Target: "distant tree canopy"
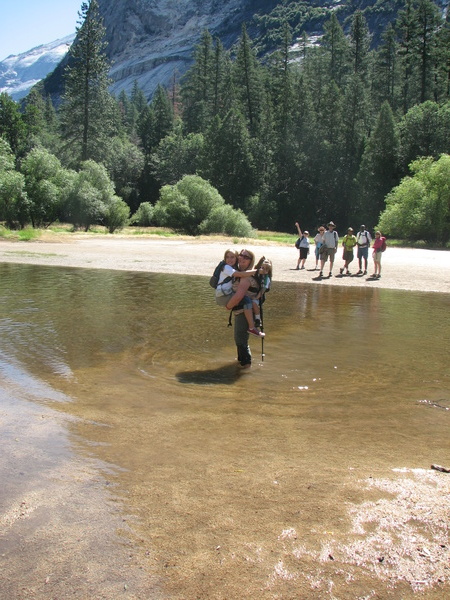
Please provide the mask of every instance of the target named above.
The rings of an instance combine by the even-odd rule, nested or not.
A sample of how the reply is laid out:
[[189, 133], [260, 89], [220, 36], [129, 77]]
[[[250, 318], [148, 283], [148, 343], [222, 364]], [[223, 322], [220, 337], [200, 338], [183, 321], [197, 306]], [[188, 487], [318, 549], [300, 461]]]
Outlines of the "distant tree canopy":
[[[7, 143], [14, 164], [3, 171], [4, 187], [0, 194], [0, 218], [17, 227], [25, 223], [44, 224], [55, 218], [69, 219], [77, 226], [88, 227], [96, 223], [127, 223], [126, 210], [114, 197], [125, 203], [136, 222], [161, 223], [191, 233], [250, 231], [254, 228], [290, 230], [297, 219], [310, 229], [332, 218], [341, 229], [363, 222], [370, 228], [387, 223], [385, 213], [393, 214], [392, 193], [410, 175], [409, 166], [424, 157], [428, 166], [450, 153], [450, 30], [447, 17], [443, 19], [432, 0], [407, 0], [394, 21], [380, 34], [377, 48], [367, 22], [376, 22], [369, 10], [356, 10], [347, 20], [344, 34], [342, 8], [332, 11], [319, 44], [312, 44], [302, 29], [305, 22], [325, 13], [322, 7], [292, 0], [279, 4], [276, 10], [258, 21], [264, 35], [278, 42], [278, 51], [259, 57], [258, 46], [243, 25], [240, 40], [228, 51], [205, 30], [195, 51], [193, 65], [180, 82], [175, 79], [169, 92], [159, 85], [149, 102], [135, 83], [129, 95], [122, 91], [116, 100], [108, 93], [108, 63], [104, 50], [104, 31], [96, 0], [82, 4], [77, 40], [71, 51], [63, 103], [57, 110], [34, 90], [21, 109], [5, 94], [0, 94], [0, 134]], [[110, 183], [107, 202], [100, 191], [86, 179], [86, 166], [94, 160]], [[443, 243], [448, 237], [448, 220], [433, 222], [440, 212], [430, 209], [431, 230], [441, 232], [434, 239]], [[202, 214], [190, 194], [197, 186], [204, 191], [208, 187], [209, 214]], [[39, 179], [31, 167], [38, 159], [57, 170]], [[62, 173], [70, 179], [70, 195], [59, 188]], [[411, 202], [395, 203], [396, 215], [411, 209]], [[201, 178], [203, 184], [195, 184], [185, 176]], [[11, 198], [4, 200], [8, 184]], [[433, 203], [429, 193], [423, 202]], [[402, 226], [403, 235], [413, 230]], [[391, 224], [389, 231], [400, 231]]]
[[412, 176], [405, 177], [388, 195], [386, 199], [387, 206], [380, 219], [380, 226], [384, 233], [401, 239], [424, 240], [428, 242], [447, 243], [450, 237], [450, 155], [444, 154], [436, 161], [430, 158], [424, 158], [416, 160], [410, 165]]

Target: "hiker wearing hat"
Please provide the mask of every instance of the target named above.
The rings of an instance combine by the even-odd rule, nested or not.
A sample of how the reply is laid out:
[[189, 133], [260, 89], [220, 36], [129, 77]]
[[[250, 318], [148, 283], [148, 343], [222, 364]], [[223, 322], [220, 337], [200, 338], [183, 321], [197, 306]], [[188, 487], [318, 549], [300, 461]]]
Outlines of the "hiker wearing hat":
[[356, 237], [353, 233], [353, 228], [349, 227], [346, 235], [344, 236], [342, 244], [343, 248], [343, 258], [345, 262], [344, 266], [340, 270], [341, 276], [344, 272], [344, 269], [346, 269], [346, 275], [350, 275], [349, 268], [349, 264], [353, 261], [354, 257], [353, 250], [357, 243]]
[[323, 277], [323, 269], [326, 262], [329, 257], [330, 264], [329, 277], [331, 277], [335, 254], [337, 250], [338, 246], [339, 237], [337, 231], [336, 231], [334, 222], [330, 221], [327, 225], [328, 229], [329, 230], [325, 231], [322, 237], [323, 241], [323, 245], [320, 249], [321, 253], [321, 269], [318, 277]]

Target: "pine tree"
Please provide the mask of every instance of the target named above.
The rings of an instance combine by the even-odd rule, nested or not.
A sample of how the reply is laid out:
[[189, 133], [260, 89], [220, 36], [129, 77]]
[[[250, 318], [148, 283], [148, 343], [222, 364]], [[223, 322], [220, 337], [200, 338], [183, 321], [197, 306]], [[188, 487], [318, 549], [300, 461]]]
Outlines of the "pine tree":
[[415, 51], [415, 47], [417, 38], [417, 26], [416, 13], [414, 7], [414, 0], [406, 0], [404, 10], [399, 11], [397, 20], [396, 27], [400, 40], [399, 54], [400, 58], [401, 82], [402, 108], [405, 114], [414, 103], [416, 98], [417, 80], [415, 76], [417, 69], [417, 56]]
[[389, 104], [386, 100], [382, 106], [375, 128], [365, 148], [356, 182], [357, 188], [356, 205], [353, 209], [356, 218], [361, 221], [376, 226], [381, 212], [385, 207], [385, 197], [400, 180], [399, 166], [399, 141], [393, 114]]
[[395, 30], [390, 22], [382, 36], [382, 43], [377, 51], [375, 60], [374, 79], [373, 89], [378, 105], [380, 105], [387, 100], [393, 109], [397, 108], [399, 100], [399, 88], [398, 49]]
[[367, 78], [369, 63], [369, 53], [371, 37], [368, 28], [366, 20], [360, 10], [358, 10], [354, 13], [351, 25], [350, 40], [350, 52], [352, 60], [352, 72], [363, 78]]
[[338, 20], [335, 12], [333, 12], [328, 22], [324, 26], [324, 35], [322, 39], [322, 46], [328, 54], [329, 60], [328, 76], [330, 80], [333, 79], [340, 87], [344, 82], [344, 77], [348, 68], [349, 46], [347, 39]]
[[82, 161], [89, 159], [101, 161], [108, 138], [114, 134], [117, 125], [115, 121], [116, 111], [115, 103], [108, 90], [109, 81], [108, 76], [109, 64], [105, 54], [105, 31], [99, 12], [97, 0], [90, 0], [88, 4], [83, 2], [79, 16], [80, 20], [77, 29], [77, 37], [70, 50], [70, 59], [65, 71], [65, 91], [61, 108], [62, 135], [68, 162], [77, 165]]
[[200, 42], [196, 47], [194, 51], [194, 63], [184, 77], [184, 84], [181, 91], [183, 109], [182, 113], [185, 124], [188, 131], [196, 132], [205, 131], [209, 124], [213, 114], [212, 104], [214, 101], [213, 87], [214, 83], [214, 52], [212, 38], [209, 32], [206, 29], [202, 34]]
[[438, 8], [435, 3], [430, 0], [419, 0], [417, 10], [418, 38], [417, 42], [418, 48], [418, 57], [420, 89], [420, 93], [419, 98], [421, 103], [433, 98], [433, 94], [432, 90], [433, 84], [433, 54], [436, 34], [441, 21]]
[[0, 95], [0, 137], [3, 137], [7, 141], [12, 152], [17, 156], [24, 151], [26, 135], [26, 127], [18, 106], [6, 92], [2, 92]]
[[255, 192], [255, 174], [254, 161], [251, 150], [251, 140], [241, 112], [232, 108], [223, 120], [218, 117], [214, 118], [205, 136], [204, 155], [204, 166], [202, 173], [219, 191], [225, 200], [236, 208], [244, 209], [248, 198]]
[[271, 77], [270, 79], [273, 105], [275, 109], [275, 118], [279, 137], [285, 138], [292, 133], [293, 84], [290, 60], [290, 48], [292, 44], [292, 34], [289, 26], [286, 23], [283, 29], [282, 46], [280, 50], [273, 55], [271, 65]]
[[262, 88], [259, 65], [251, 40], [244, 24], [242, 27], [241, 37], [238, 46], [236, 60], [234, 64], [234, 76], [235, 88], [242, 112], [248, 123], [250, 131], [255, 131], [260, 114], [260, 104], [262, 92]]
[[435, 63], [434, 74], [434, 100], [440, 102], [444, 102], [450, 100], [450, 11], [447, 11], [445, 19], [436, 35], [435, 40], [434, 59]]
[[155, 118], [154, 121], [154, 144], [155, 146], [167, 135], [172, 131], [174, 120], [172, 104], [171, 103], [166, 90], [159, 84], [156, 89], [150, 106], [154, 113]]

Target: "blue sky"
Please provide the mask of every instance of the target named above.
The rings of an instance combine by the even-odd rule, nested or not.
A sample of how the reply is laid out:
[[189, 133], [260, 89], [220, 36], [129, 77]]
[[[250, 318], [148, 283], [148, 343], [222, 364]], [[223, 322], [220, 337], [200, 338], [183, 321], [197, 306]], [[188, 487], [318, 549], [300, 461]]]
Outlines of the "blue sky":
[[77, 25], [78, 16], [83, 0], [3, 0], [0, 9], [0, 61], [4, 59], [11, 54], [19, 54], [42, 44], [48, 43], [74, 33]]

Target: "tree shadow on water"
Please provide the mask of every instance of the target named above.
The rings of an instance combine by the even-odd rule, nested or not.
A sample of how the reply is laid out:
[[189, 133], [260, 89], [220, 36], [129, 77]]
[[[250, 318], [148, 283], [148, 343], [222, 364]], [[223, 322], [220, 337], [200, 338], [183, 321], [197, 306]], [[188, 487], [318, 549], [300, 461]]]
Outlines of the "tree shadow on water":
[[219, 384], [232, 385], [246, 372], [237, 364], [229, 364], [213, 369], [186, 371], [180, 372], [176, 374], [177, 380], [181, 383], [185, 383], [202, 385]]

